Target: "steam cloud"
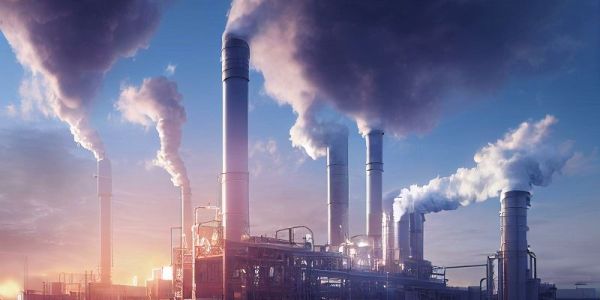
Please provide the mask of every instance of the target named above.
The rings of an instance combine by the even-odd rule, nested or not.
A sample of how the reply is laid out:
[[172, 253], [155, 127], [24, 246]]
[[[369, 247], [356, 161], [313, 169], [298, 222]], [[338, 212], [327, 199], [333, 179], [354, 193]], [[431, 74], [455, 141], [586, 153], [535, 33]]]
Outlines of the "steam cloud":
[[132, 123], [138, 124], [148, 127], [155, 124], [160, 140], [160, 148], [154, 161], [155, 165], [164, 168], [171, 176], [171, 180], [175, 186], [184, 186], [189, 187], [189, 181], [184, 163], [179, 154], [182, 136], [182, 126], [186, 119], [186, 114], [181, 102], [183, 97], [178, 91], [176, 83], [162, 76], [144, 79], [141, 87], [129, 86], [123, 88], [119, 99], [116, 105], [118, 110], [122, 113], [124, 119]]
[[523, 122], [517, 129], [510, 131], [501, 139], [480, 149], [474, 156], [475, 168], [460, 168], [453, 174], [447, 177], [438, 177], [431, 180], [424, 186], [413, 185], [402, 190], [394, 202], [394, 216], [398, 218], [408, 211], [417, 211], [425, 213], [456, 209], [461, 206], [465, 206], [475, 202], [481, 202], [497, 196], [504, 190], [515, 190], [530, 191], [533, 186], [548, 186], [554, 174], [560, 173], [567, 161], [574, 156], [569, 143], [561, 146], [551, 145], [547, 140], [551, 126], [558, 121], [552, 116], [548, 115], [543, 119], [535, 123]]
[[68, 124], [76, 142], [94, 153], [97, 160], [105, 156], [104, 146], [96, 130], [92, 128], [88, 116], [89, 106], [100, 85], [104, 75], [118, 58], [133, 56], [138, 49], [145, 47], [158, 24], [160, 16], [160, 11], [157, 2], [142, 0], [106, 1], [49, 1], [21, 0], [19, 1], [0, 1], [0, 28], [16, 54], [18, 60], [32, 75], [33, 80], [43, 80], [42, 84], [46, 89], [40, 108], [46, 113], [57, 117]]
[[581, 26], [578, 22], [585, 22], [586, 3], [573, 5], [569, 2], [538, 0], [524, 2], [482, 1], [321, 1], [235, 0], [230, 9], [226, 33], [246, 37], [252, 49], [251, 65], [264, 75], [266, 92], [279, 102], [291, 105], [298, 117], [290, 132], [292, 144], [302, 146], [312, 158], [323, 155], [322, 125], [316, 116], [323, 106], [330, 106], [356, 121], [362, 134], [366, 134], [371, 129], [382, 129], [396, 136], [425, 131], [434, 126], [444, 97], [451, 92], [457, 90], [473, 95], [495, 89], [505, 81], [509, 74], [545, 71], [561, 61], [577, 47], [577, 35]]

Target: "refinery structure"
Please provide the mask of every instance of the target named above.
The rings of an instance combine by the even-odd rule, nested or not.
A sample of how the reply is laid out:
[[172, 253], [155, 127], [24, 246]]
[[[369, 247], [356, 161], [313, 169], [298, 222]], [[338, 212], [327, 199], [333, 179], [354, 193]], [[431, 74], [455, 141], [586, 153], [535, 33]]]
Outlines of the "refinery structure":
[[[181, 185], [181, 244], [171, 248], [173, 258], [170, 266], [157, 269], [144, 288], [112, 284], [111, 276], [112, 261], [111, 212], [112, 176], [110, 160], [99, 159], [97, 178], [100, 207], [100, 245], [99, 274], [86, 274], [84, 283], [71, 283], [64, 277], [41, 291], [26, 291], [23, 299], [461, 299], [514, 300], [537, 299], [557, 299], [557, 287], [539, 278], [537, 272], [538, 261], [527, 240], [527, 214], [532, 196], [528, 190], [504, 190], [501, 195], [499, 248], [477, 264], [458, 266], [437, 266], [424, 256], [425, 212], [412, 208], [400, 216], [390, 202], [383, 199], [382, 183], [384, 171], [383, 130], [372, 130], [364, 136], [366, 147], [366, 222], [364, 232], [349, 232], [349, 225], [348, 137], [347, 133], [334, 137], [327, 149], [326, 173], [327, 181], [327, 244], [317, 246], [313, 232], [308, 224], [291, 224], [274, 232], [272, 236], [254, 236], [249, 230], [252, 221], [249, 217], [248, 122], [248, 92], [250, 47], [243, 38], [225, 34], [222, 43], [223, 119], [223, 152], [220, 202], [213, 206], [192, 207], [192, 194], [188, 185]], [[475, 268], [481, 272], [479, 286], [455, 287], [447, 285], [446, 270], [455, 268]], [[198, 211], [209, 211], [210, 219], [198, 219]]]

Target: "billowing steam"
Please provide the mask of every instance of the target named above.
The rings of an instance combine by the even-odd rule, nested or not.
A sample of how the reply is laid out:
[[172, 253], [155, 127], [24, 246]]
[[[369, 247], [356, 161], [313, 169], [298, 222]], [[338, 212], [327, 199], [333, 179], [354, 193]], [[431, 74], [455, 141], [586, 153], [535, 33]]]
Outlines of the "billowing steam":
[[533, 186], [548, 186], [554, 174], [559, 173], [573, 155], [569, 143], [559, 146], [548, 143], [548, 137], [551, 126], [558, 121], [552, 116], [548, 115], [543, 119], [535, 123], [524, 122], [516, 129], [508, 132], [504, 137], [493, 144], [489, 144], [477, 152], [474, 157], [476, 166], [472, 168], [460, 168], [453, 174], [447, 177], [438, 177], [431, 180], [424, 186], [413, 185], [402, 190], [396, 199], [394, 205], [394, 215], [399, 217], [408, 211], [419, 211], [425, 213], [456, 209], [461, 206], [465, 206], [475, 202], [481, 202], [500, 195], [501, 191], [514, 190], [530, 191]]
[[171, 180], [175, 186], [189, 186], [189, 181], [184, 163], [179, 154], [182, 136], [182, 126], [186, 119], [185, 109], [182, 105], [182, 96], [178, 91], [176, 83], [162, 76], [144, 79], [141, 87], [127, 86], [123, 88], [116, 106], [126, 121], [148, 127], [155, 124], [160, 140], [160, 148], [154, 161], [155, 165], [164, 168], [171, 176]]
[[156, 2], [144, 0], [118, 1], [49, 1], [21, 0], [19, 1], [0, 1], [0, 28], [15, 52], [18, 60], [31, 74], [33, 78], [41, 79], [46, 89], [40, 108], [45, 112], [60, 119], [68, 124], [76, 142], [93, 153], [98, 160], [105, 156], [104, 146], [96, 130], [92, 128], [88, 116], [88, 111], [104, 75], [118, 58], [133, 56], [138, 49], [146, 47], [149, 40], [159, 22], [160, 10]]
[[295, 1], [264, 0], [235, 0], [229, 13], [226, 32], [246, 37], [252, 49], [251, 65], [264, 75], [266, 92], [281, 103], [289, 104], [299, 116], [290, 132], [293, 144], [302, 146], [313, 157], [322, 155], [321, 124], [316, 116], [322, 107], [329, 106], [355, 120], [364, 135], [371, 129], [381, 129], [396, 136], [428, 130], [435, 124], [440, 110], [442, 98], [455, 91], [471, 94], [492, 90], [502, 84], [510, 74], [538, 71], [543, 71], [564, 60], [564, 55], [569, 54], [577, 44], [574, 37], [585, 17], [571, 18], [568, 12], [586, 5], [573, 5], [569, 2], [538, 0], [515, 3], [499, 1], [374, 1], [315, 0]]

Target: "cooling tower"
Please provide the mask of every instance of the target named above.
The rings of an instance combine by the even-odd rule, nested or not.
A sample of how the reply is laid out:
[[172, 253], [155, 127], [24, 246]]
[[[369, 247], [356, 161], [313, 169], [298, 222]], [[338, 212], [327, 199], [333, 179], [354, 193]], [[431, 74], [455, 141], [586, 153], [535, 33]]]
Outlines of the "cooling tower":
[[102, 284], [111, 284], [111, 260], [112, 256], [111, 235], [111, 207], [112, 185], [112, 175], [111, 164], [108, 159], [102, 159], [97, 162], [97, 188], [100, 205], [100, 279]]
[[348, 237], [348, 219], [349, 197], [348, 166], [348, 135], [346, 133], [336, 136], [327, 149], [327, 175], [328, 183], [327, 187], [328, 199], [328, 242], [330, 245], [337, 246], [343, 243]]
[[366, 136], [367, 157], [366, 162], [366, 173], [367, 195], [366, 203], [367, 213], [367, 218], [366, 231], [368, 236], [374, 243], [374, 258], [381, 258], [381, 254], [382, 208], [382, 185], [383, 163], [383, 155], [382, 151], [383, 139], [383, 131], [379, 130], [371, 130]]
[[502, 276], [501, 286], [502, 290], [502, 298], [506, 300], [525, 300], [527, 293], [528, 268], [527, 219], [527, 210], [530, 205], [530, 193], [526, 191], [509, 191], [502, 194], [500, 215], [501, 221], [501, 264], [502, 268], [501, 272]]
[[182, 185], [181, 188], [181, 200], [182, 214], [181, 218], [182, 224], [182, 239], [184, 248], [191, 249], [192, 243], [191, 236], [192, 238], [193, 215], [192, 217], [193, 211], [192, 213], [191, 188], [187, 185]]
[[423, 260], [423, 243], [424, 233], [423, 231], [425, 218], [423, 213], [417, 212], [413, 212], [409, 214], [409, 233], [410, 253], [410, 257], [414, 260]]
[[249, 201], [248, 192], [249, 188], [248, 159], [248, 92], [249, 70], [249, 45], [242, 39], [229, 35], [223, 35], [222, 59], [223, 101], [223, 154], [222, 185], [224, 238], [228, 241], [240, 242], [249, 232]]

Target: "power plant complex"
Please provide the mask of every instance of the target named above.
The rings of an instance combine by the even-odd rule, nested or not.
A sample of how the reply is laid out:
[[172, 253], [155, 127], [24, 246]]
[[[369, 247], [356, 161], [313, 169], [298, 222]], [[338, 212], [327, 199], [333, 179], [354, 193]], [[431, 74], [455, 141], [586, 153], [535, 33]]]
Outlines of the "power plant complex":
[[[499, 250], [479, 264], [447, 267], [436, 266], [424, 257], [425, 212], [413, 206], [400, 215], [391, 202], [383, 200], [382, 182], [384, 170], [383, 131], [375, 128], [364, 136], [366, 144], [366, 220], [364, 233], [356, 234], [349, 231], [348, 135], [343, 133], [331, 139], [327, 149], [326, 169], [327, 185], [327, 245], [316, 245], [312, 229], [308, 226], [295, 224], [279, 229], [271, 236], [255, 236], [250, 233], [248, 147], [248, 92], [250, 47], [243, 38], [228, 34], [223, 36], [221, 54], [223, 93], [222, 140], [223, 148], [220, 203], [216, 206], [192, 207], [192, 195], [189, 185], [181, 186], [181, 244], [171, 249], [173, 256], [172, 265], [155, 271], [154, 278], [146, 282], [146, 287], [131, 287], [113, 284], [111, 278], [112, 259], [111, 214], [112, 174], [110, 160], [99, 159], [97, 178], [100, 207], [100, 279], [91, 276], [77, 292], [67, 288], [67, 282], [59, 282], [55, 293], [25, 292], [24, 299], [411, 299], [483, 299], [492, 300], [559, 299], [555, 285], [543, 282], [537, 275], [537, 260], [527, 241], [527, 213], [532, 195], [526, 190], [504, 190], [501, 195]], [[482, 276], [479, 286], [455, 287], [447, 285], [446, 270], [456, 268], [480, 268]], [[211, 211], [212, 219], [197, 219], [197, 210]]]

